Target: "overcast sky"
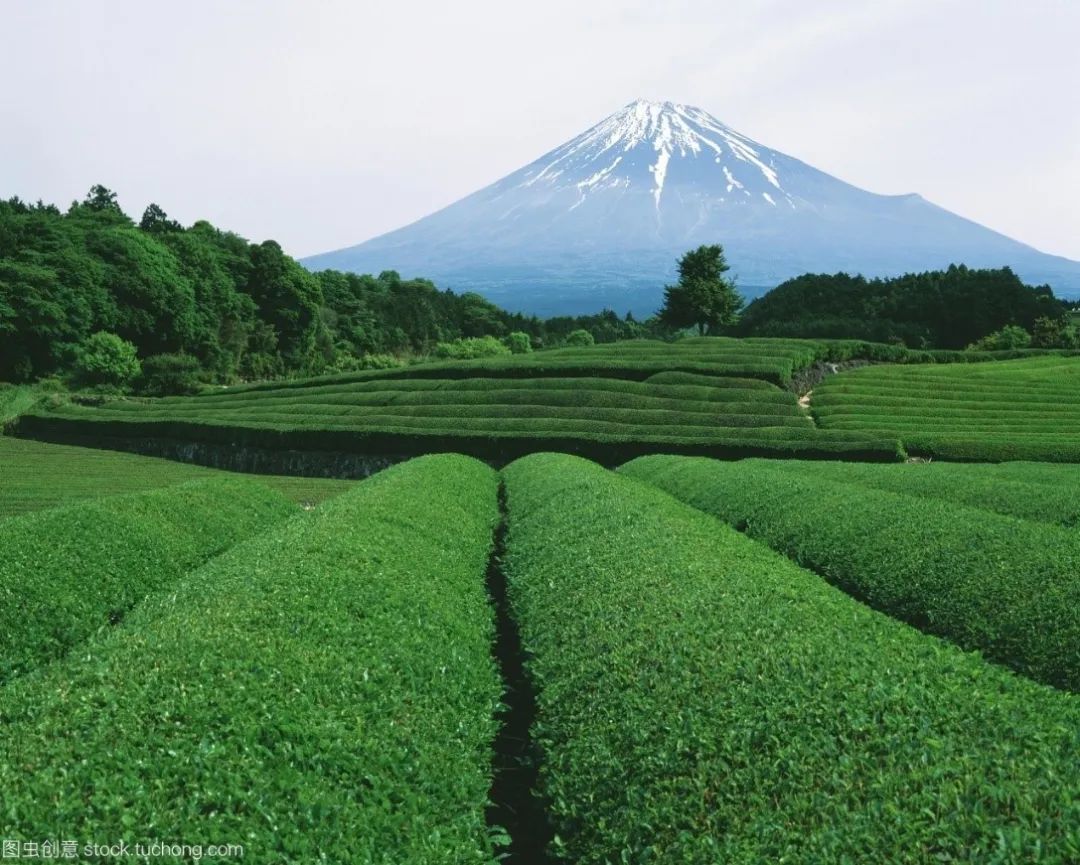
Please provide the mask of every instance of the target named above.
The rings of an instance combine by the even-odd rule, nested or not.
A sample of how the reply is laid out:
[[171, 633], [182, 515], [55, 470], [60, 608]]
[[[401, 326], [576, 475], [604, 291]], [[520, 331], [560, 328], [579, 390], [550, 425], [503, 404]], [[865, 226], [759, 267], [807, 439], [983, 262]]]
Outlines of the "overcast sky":
[[0, 38], [6, 69], [0, 80], [0, 193], [67, 204], [98, 181], [116, 190], [125, 209], [137, 218], [150, 200], [186, 224], [202, 217], [254, 240], [274, 238], [296, 257], [347, 246], [419, 218], [528, 163], [638, 97], [695, 104], [752, 138], [866, 189], [891, 194], [912, 192], [1045, 251], [1080, 258], [1080, 0], [667, 0], [660, 2], [466, 0], [431, 2], [356, 0], [0, 0]]

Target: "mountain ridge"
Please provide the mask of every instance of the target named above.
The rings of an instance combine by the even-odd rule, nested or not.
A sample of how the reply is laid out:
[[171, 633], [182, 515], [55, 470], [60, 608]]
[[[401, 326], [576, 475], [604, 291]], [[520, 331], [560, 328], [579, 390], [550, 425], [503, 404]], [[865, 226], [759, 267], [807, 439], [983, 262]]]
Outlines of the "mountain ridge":
[[1045, 253], [931, 203], [918, 194], [884, 195], [863, 190], [734, 130], [701, 109], [676, 103], [636, 100], [527, 165], [417, 221], [357, 245], [303, 259], [304, 266], [370, 272], [397, 270], [408, 276], [426, 276], [449, 288], [476, 291], [509, 308], [546, 315], [608, 306], [647, 314], [658, 304], [664, 282], [673, 279], [677, 255], [698, 243], [722, 242], [744, 291], [753, 296], [799, 273], [847, 271], [873, 277], [940, 268], [955, 262], [975, 267], [1012, 266], [1027, 282], [1051, 284], [1060, 295], [1080, 294], [1080, 263]]

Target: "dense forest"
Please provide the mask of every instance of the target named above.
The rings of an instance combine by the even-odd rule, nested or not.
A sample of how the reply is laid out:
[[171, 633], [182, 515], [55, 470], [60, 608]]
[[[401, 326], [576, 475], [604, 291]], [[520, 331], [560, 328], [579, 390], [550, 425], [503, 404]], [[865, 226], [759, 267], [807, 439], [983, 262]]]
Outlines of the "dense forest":
[[121, 210], [114, 192], [97, 185], [64, 213], [52, 205], [0, 200], [0, 381], [30, 381], [56, 375], [78, 379], [75, 384], [93, 385], [142, 375], [148, 381], [174, 378], [218, 382], [308, 374], [393, 364], [431, 353], [450, 356], [516, 351], [571, 342], [611, 341], [644, 334], [644, 326], [609, 311], [593, 316], [542, 320], [504, 311], [477, 294], [441, 291], [426, 279], [405, 280], [392, 271], [373, 276], [326, 271], [311, 274], [271, 241], [255, 244], [201, 220], [187, 229], [150, 204], [137, 224]]
[[856, 338], [879, 342], [903, 343], [908, 346], [962, 349], [1011, 325], [1052, 344], [1049, 332], [1063, 331], [1066, 306], [1055, 298], [1049, 286], [1029, 287], [1011, 269], [971, 269], [959, 264], [947, 269], [884, 279], [873, 279], [845, 274], [808, 274], [786, 281], [745, 308], [736, 331], [741, 335], [763, 336]]

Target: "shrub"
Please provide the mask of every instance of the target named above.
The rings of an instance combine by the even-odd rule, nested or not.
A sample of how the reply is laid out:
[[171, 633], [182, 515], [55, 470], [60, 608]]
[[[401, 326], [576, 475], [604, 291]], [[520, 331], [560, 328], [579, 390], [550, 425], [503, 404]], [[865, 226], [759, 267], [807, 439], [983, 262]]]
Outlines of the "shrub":
[[526, 333], [518, 331], [513, 331], [504, 338], [504, 342], [510, 350], [512, 354], [525, 354], [533, 352], [531, 337]]
[[497, 338], [493, 336], [460, 338], [448, 343], [444, 342], [438, 343], [433, 354], [436, 358], [455, 359], [472, 359], [498, 356], [511, 354], [511, 349]]
[[132, 383], [138, 376], [141, 368], [134, 345], [114, 334], [103, 331], [99, 331], [86, 338], [80, 345], [77, 351], [74, 366], [74, 379], [77, 385], [90, 387], [103, 386], [123, 389]]
[[994, 470], [997, 466], [950, 463], [937, 461], [927, 464], [904, 464], [886, 465], [849, 462], [811, 462], [792, 460], [780, 466], [786, 471], [823, 480], [850, 483], [870, 489], [881, 489], [905, 495], [967, 505], [1009, 516], [1066, 526], [1080, 526], [1080, 501], [1075, 494], [1074, 479], [1058, 470], [1058, 466], [1047, 466], [1060, 482], [1056, 485], [1028, 481], [1036, 466], [1021, 466], [1022, 471], [1012, 475], [1004, 475]]
[[1001, 329], [981, 338], [967, 347], [967, 351], [987, 351], [1008, 350], [1028, 348], [1032, 342], [1031, 334], [1023, 328], [1016, 325], [1009, 325]]
[[570, 332], [567, 336], [564, 344], [568, 346], [594, 346], [595, 340], [591, 332], [584, 329], [578, 329]]
[[505, 562], [512, 610], [518, 619], [538, 700], [533, 735], [544, 758], [539, 770], [561, 860], [588, 865], [607, 863], [922, 862], [1069, 862], [1080, 852], [1080, 782], [1075, 771], [1080, 710], [1074, 697], [1040, 686], [868, 609], [782, 557], [654, 488], [561, 454], [528, 456], [505, 470], [509, 521]]
[[198, 359], [191, 355], [181, 353], [177, 354], [166, 353], [148, 357], [142, 363], [142, 372], [139, 384], [140, 391], [148, 395], [160, 396], [194, 394], [201, 389], [201, 369]]

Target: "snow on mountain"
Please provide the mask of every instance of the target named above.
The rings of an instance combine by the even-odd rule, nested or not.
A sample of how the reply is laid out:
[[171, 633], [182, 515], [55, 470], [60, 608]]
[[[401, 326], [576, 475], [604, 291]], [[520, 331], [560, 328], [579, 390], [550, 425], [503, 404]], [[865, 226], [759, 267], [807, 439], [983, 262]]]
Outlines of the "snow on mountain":
[[674, 103], [637, 100], [524, 168], [417, 222], [356, 246], [306, 259], [306, 266], [368, 272], [394, 269], [406, 276], [425, 276], [448, 288], [478, 291], [511, 308], [543, 314], [596, 310], [605, 305], [646, 314], [654, 309], [679, 254], [700, 243], [722, 242], [745, 293], [758, 294], [790, 276], [809, 271], [848, 271], [880, 276], [943, 267], [954, 262], [977, 266], [1011, 266], [1031, 283], [1049, 282], [1061, 295], [1080, 293], [1080, 263], [1045, 254], [931, 204], [917, 195], [885, 196], [863, 191], [733, 130], [703, 110]]

